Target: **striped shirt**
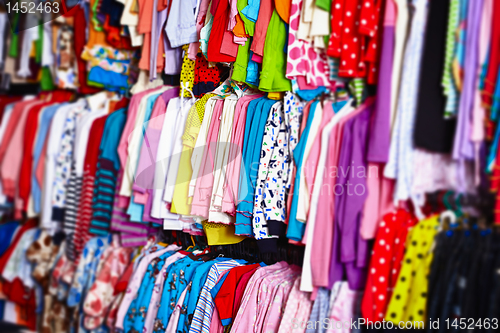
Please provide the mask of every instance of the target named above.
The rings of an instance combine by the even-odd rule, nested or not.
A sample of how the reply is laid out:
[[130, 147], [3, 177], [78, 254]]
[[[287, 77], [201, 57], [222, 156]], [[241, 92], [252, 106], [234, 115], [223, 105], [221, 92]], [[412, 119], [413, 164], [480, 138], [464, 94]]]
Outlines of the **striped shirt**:
[[460, 20], [460, 0], [451, 0], [450, 5], [450, 9], [448, 19], [446, 42], [445, 48], [444, 70], [441, 83], [444, 90], [443, 92], [447, 97], [447, 101], [445, 111], [445, 117], [455, 116], [458, 108], [458, 91], [453, 78], [453, 73], [452, 64], [455, 53], [457, 42], [456, 35]]
[[[68, 239], [73, 240], [76, 228], [77, 216], [79, 213], [78, 209], [79, 205], [81, 192], [82, 188], [83, 176], [77, 176], [75, 168], [73, 163], [72, 169], [68, 183], [67, 190], [65, 207], [64, 222], [63, 229]], [[73, 241], [68, 241], [66, 248], [66, 255], [71, 261], [75, 261], [75, 247]]]
[[[101, 109], [87, 114], [78, 121], [75, 132], [75, 137], [73, 151], [73, 158], [70, 175], [66, 191], [66, 201], [64, 207], [65, 211], [63, 228], [67, 236], [68, 241], [66, 249], [67, 256], [70, 260], [74, 261], [78, 255], [75, 251], [75, 244], [73, 240], [75, 237], [75, 232], [78, 222], [80, 199], [82, 191], [83, 175], [85, 166], [87, 149], [90, 143], [99, 145], [101, 137], [93, 137], [89, 140], [91, 131], [93, 128], [93, 124], [99, 117], [105, 117], [107, 113], [107, 109]], [[97, 143], [91, 143], [96, 139]]]
[[209, 333], [210, 331], [210, 326], [215, 303], [211, 294], [211, 290], [216, 284], [222, 274], [227, 270], [241, 265], [239, 262], [234, 260], [228, 260], [230, 261], [218, 262], [211, 267], [204, 285], [202, 289], [194, 312], [193, 317], [189, 331], [189, 333], [202, 333], [200, 332]]
[[104, 132], [99, 149], [100, 151], [94, 185], [94, 193], [92, 205], [92, 218], [89, 229], [90, 233], [97, 235], [104, 235], [109, 233], [117, 180], [117, 174], [120, 166], [117, 148], [126, 119], [126, 114], [125, 109], [121, 109], [108, 116], [105, 127]]
[[111, 219], [111, 223], [110, 227], [111, 231], [118, 232], [120, 233], [121, 241], [123, 246], [126, 247], [142, 246], [147, 243], [148, 235], [156, 232], [157, 229], [150, 227], [146, 224], [134, 222], [131, 222], [125, 208], [120, 207], [120, 196], [118, 195], [122, 177], [124, 172], [121, 168], [117, 176], [117, 183]]

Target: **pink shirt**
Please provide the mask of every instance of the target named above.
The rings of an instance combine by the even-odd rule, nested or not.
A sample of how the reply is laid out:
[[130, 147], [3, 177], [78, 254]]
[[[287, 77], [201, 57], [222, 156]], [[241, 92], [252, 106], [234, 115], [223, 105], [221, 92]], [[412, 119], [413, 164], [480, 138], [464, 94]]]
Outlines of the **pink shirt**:
[[312, 302], [310, 299], [310, 293], [304, 292], [300, 290], [301, 278], [299, 277], [294, 281], [290, 291], [279, 327], [278, 333], [299, 333], [305, 332], [306, 325], [298, 325], [294, 326], [294, 318], [296, 323], [307, 322], [312, 306]]
[[278, 273], [288, 267], [287, 262], [279, 262], [271, 266], [267, 266], [257, 270], [249, 281], [243, 297], [242, 302], [235, 319], [231, 331], [233, 333], [241, 332], [244, 333], [248, 332], [248, 327], [253, 327], [254, 325], [257, 314], [258, 302], [257, 296], [260, 289], [260, 286], [264, 278], [269, 275]]
[[263, 324], [262, 328], [262, 332], [278, 332], [282, 319], [282, 315], [285, 309], [291, 289], [295, 281], [299, 274], [291, 275], [284, 280], [279, 283], [275, 288], [269, 303], [266, 314]]
[[[299, 268], [296, 266], [290, 266], [277, 273], [268, 275], [264, 278], [258, 293], [258, 310], [254, 330], [257, 332], [273, 332], [275, 330], [268, 326], [278, 327], [280, 320], [284, 300], [289, 294], [282, 294], [286, 289], [290, 290], [294, 281], [300, 274]], [[290, 287], [283, 289], [283, 286], [288, 286]]]
[[234, 57], [236, 57], [238, 52], [239, 44], [235, 43], [233, 39], [234, 35], [232, 32], [226, 29], [223, 34], [222, 39], [220, 50], [221, 53]]
[[[35, 176], [39, 184], [43, 184], [45, 162], [46, 158], [46, 154], [49, 137], [49, 135], [47, 135], [45, 139], [41, 154], [37, 165], [35, 171]], [[49, 132], [47, 133], [50, 133], [50, 128], [49, 126]]]
[[145, 205], [148, 199], [148, 194], [147, 192], [141, 193], [143, 192], [139, 192], [135, 190], [134, 191], [133, 202], [136, 202], [134, 203]]
[[[208, 7], [210, 2], [209, 0], [201, 0], [201, 2], [199, 6], [198, 14], [196, 20], [196, 30], [198, 38], [200, 37], [200, 32], [203, 27], [205, 24], [206, 15], [208, 11]], [[199, 46], [199, 41], [190, 44], [188, 50], [188, 58], [194, 61], [196, 60], [196, 56], [199, 50], [200, 44]]]
[[163, 87], [158, 87], [156, 88], [150, 89], [136, 94], [132, 96], [127, 113], [127, 120], [123, 130], [117, 150], [122, 168], [124, 169], [126, 165], [127, 159], [128, 153], [127, 155], [129, 135], [133, 132], [134, 127], [139, 105], [143, 97], [150, 93], [160, 89]]
[[182, 308], [188, 289], [190, 289], [192, 284], [192, 280], [186, 287], [181, 294], [170, 317], [165, 333], [177, 333], [178, 322]]
[[[132, 191], [136, 192], [143, 193], [148, 189], [153, 189], [154, 172], [159, 141], [166, 111], [166, 104], [164, 99], [160, 97], [156, 99], [147, 128], [145, 132], [143, 144], [141, 146], [141, 150]], [[135, 192], [133, 196], [138, 196]], [[133, 200], [136, 202], [137, 198]]]
[[[310, 150], [309, 155], [303, 167], [305, 177], [305, 181], [307, 186], [308, 191], [309, 201], [313, 192], [314, 181], [318, 164], [321, 148], [321, 134], [324, 128], [330, 121], [334, 114], [333, 108], [331, 103], [326, 103], [323, 112], [320, 127], [316, 136], [313, 144]], [[306, 244], [305, 243], [310, 224], [306, 223], [306, 227], [303, 238], [302, 243]], [[306, 211], [306, 216], [308, 216], [308, 211]], [[308, 205], [306, 208], [309, 209]]]
[[324, 107], [322, 118], [318, 134], [315, 139], [310, 151], [305, 165], [306, 167], [304, 172], [305, 178], [309, 193], [312, 194], [312, 193], [317, 166], [321, 149], [321, 134], [324, 128], [330, 121], [334, 114], [333, 108], [331, 103], [327, 103]]
[[236, 17], [239, 12], [238, 13], [237, 4], [237, 0], [229, 0], [230, 11], [228, 25], [228, 30], [231, 31], [233, 30], [237, 23]]
[[258, 55], [263, 56], [264, 46], [269, 23], [271, 19], [272, 14], [274, 10], [274, 0], [261, 0], [259, 10], [258, 17], [255, 26], [255, 30], [251, 46], [251, 51]]
[[[343, 128], [346, 122], [364, 110], [363, 106], [340, 119], [338, 124], [333, 127], [328, 141], [329, 149], [325, 164], [326, 176], [323, 176], [323, 187], [331, 190], [327, 191], [321, 191], [318, 203], [313, 239], [311, 252], [314, 254], [311, 258], [311, 268], [313, 285], [320, 287], [327, 287], [329, 283], [329, 272], [331, 256], [332, 251], [330, 247], [333, 243], [334, 222], [334, 213], [335, 195], [332, 195], [332, 191], [334, 191], [337, 177], [332, 177], [329, 170], [335, 170], [338, 166], [338, 161], [342, 142]], [[337, 170], [337, 173], [342, 172], [342, 170]]]
[[236, 198], [238, 193], [240, 172], [242, 157], [242, 149], [244, 142], [244, 135], [246, 118], [248, 105], [250, 101], [261, 97], [263, 95], [257, 94], [259, 95], [247, 95], [240, 98], [237, 103], [235, 111], [233, 126], [233, 130], [230, 142], [231, 142], [225, 179], [227, 180], [222, 201], [222, 212], [235, 216], [236, 208], [235, 210], [236, 203], [234, 199]]
[[384, 215], [393, 209], [393, 197], [392, 197], [395, 180], [386, 178], [383, 175], [384, 163], [378, 163], [370, 162], [366, 171], [368, 196], [364, 206], [360, 229], [361, 236], [366, 240], [375, 238], [379, 222]]
[[217, 307], [214, 307], [214, 311], [213, 311], [211, 323], [209, 331], [209, 333], [223, 333], [224, 331], [224, 327], [221, 322], [220, 317], [218, 312]]
[[214, 161], [220, 123], [220, 119], [222, 114], [224, 100], [217, 100], [213, 113], [210, 125], [206, 144], [202, 158], [200, 169], [197, 180], [193, 197], [191, 211], [191, 215], [199, 216], [204, 218], [208, 218], [210, 204], [214, 179], [213, 175]]
[[385, 2], [387, 3], [386, 4], [384, 16], [384, 25], [394, 26], [396, 21], [396, 5], [394, 1], [395, 0], [389, 0]]
[[13, 119], [15, 127], [14, 131], [11, 137], [5, 136], [5, 140], [9, 140], [2, 162], [1, 169], [0, 169], [2, 181], [2, 185], [6, 194], [8, 189], [16, 189], [22, 161], [24, 133], [28, 114], [30, 109], [40, 104], [46, 103], [42, 100], [36, 100], [25, 103], [20, 103], [21, 107], [18, 109], [16, 104], [12, 112], [20, 112], [21, 114], [17, 121]]
[[20, 118], [23, 113], [24, 108], [34, 103], [38, 103], [40, 101], [31, 99], [33, 100], [17, 102], [12, 109], [10, 118], [8, 119], [9, 123], [8, 123], [3, 136], [3, 139], [0, 145], [0, 165], [4, 158], [7, 149], [10, 144], [13, 134], [17, 127]]

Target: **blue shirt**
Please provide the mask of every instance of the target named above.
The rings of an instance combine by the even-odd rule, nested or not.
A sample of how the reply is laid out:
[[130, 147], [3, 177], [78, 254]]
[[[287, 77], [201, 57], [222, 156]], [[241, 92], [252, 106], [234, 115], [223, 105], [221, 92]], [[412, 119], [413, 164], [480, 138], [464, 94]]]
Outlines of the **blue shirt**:
[[287, 233], [287, 238], [297, 241], [301, 241], [305, 231], [305, 224], [296, 219], [297, 210], [300, 187], [300, 174], [302, 166], [304, 152], [311, 124], [314, 117], [316, 108], [318, 101], [316, 101], [311, 104], [307, 120], [306, 127], [305, 127], [298, 143], [294, 150], [293, 155], [297, 171], [294, 186], [292, 202], [289, 219]]
[[59, 108], [67, 103], [58, 104], [46, 107], [43, 111], [39, 124], [38, 129], [38, 134], [36, 138], [33, 154], [34, 158], [32, 177], [32, 185], [31, 190], [33, 199], [34, 209], [35, 213], [40, 213], [41, 207], [41, 186], [38, 182], [35, 175], [35, 171], [37, 168], [38, 162], [42, 153], [47, 134], [51, 124], [51, 122], [56, 112]]
[[205, 262], [198, 266], [193, 275], [191, 287], [186, 294], [179, 319], [178, 324], [177, 331], [184, 332], [188, 332], [191, 324], [191, 322], [198, 300], [200, 294], [208, 274], [211, 268], [215, 263], [223, 261], [232, 260], [229, 258], [215, 258], [217, 259]]
[[[143, 140], [153, 109], [155, 103], [162, 93], [157, 93], [159, 94], [154, 94], [148, 97], [146, 103], [146, 110], [142, 127], [142, 137], [140, 141], [139, 145], [137, 149], [140, 151], [142, 146]], [[136, 222], [143, 222], [144, 206], [143, 204], [136, 203], [134, 200], [134, 196], [132, 195], [127, 211], [130, 216], [130, 220]], [[134, 169], [137, 170], [137, 164]], [[137, 159], [137, 163], [140, 161]]]
[[130, 332], [132, 328], [138, 332], [143, 332], [144, 322], [157, 276], [160, 272], [167, 258], [176, 252], [169, 251], [156, 258], [153, 259], [149, 265], [142, 280], [141, 285], [137, 292], [137, 296], [132, 302], [128, 310], [123, 323], [125, 332]]
[[252, 220], [255, 191], [258, 175], [258, 168], [261, 152], [263, 138], [268, 115], [272, 107], [277, 101], [266, 98], [260, 98], [253, 101], [258, 101], [250, 126], [249, 132], [246, 131], [249, 124], [247, 116], [247, 121], [245, 129], [245, 137], [244, 146], [245, 152], [242, 163], [245, 165], [245, 173], [240, 174], [240, 190], [238, 198], [243, 200], [238, 203], [235, 227], [235, 234], [242, 235], [253, 235]]
[[117, 149], [126, 120], [126, 109], [120, 109], [109, 115], [106, 120], [99, 148], [100, 151], [94, 185], [93, 207], [93, 214], [89, 231], [94, 234], [99, 235], [108, 235], [114, 199], [114, 194], [117, 178], [117, 174], [120, 164]]

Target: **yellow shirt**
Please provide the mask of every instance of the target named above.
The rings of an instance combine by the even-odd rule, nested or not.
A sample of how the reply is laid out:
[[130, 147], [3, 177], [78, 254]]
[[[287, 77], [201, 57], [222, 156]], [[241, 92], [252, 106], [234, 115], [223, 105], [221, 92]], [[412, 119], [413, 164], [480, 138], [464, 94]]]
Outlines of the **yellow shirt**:
[[208, 99], [217, 95], [208, 93], [203, 96], [203, 97], [196, 102], [190, 110], [186, 122], [184, 133], [182, 137], [183, 141], [183, 148], [180, 159], [179, 166], [173, 196], [171, 208], [171, 212], [183, 215], [190, 215], [191, 207], [190, 202], [188, 202], [189, 185], [193, 171], [191, 164], [191, 158], [198, 134], [203, 120], [206, 104]]
[[386, 321], [392, 321], [396, 326], [402, 321], [423, 321], [427, 326], [426, 310], [428, 283], [428, 276], [433, 257], [433, 247], [434, 239], [438, 231], [439, 225], [438, 216], [436, 215], [420, 222], [408, 234], [406, 242], [406, 251], [396, 285], [386, 312]]

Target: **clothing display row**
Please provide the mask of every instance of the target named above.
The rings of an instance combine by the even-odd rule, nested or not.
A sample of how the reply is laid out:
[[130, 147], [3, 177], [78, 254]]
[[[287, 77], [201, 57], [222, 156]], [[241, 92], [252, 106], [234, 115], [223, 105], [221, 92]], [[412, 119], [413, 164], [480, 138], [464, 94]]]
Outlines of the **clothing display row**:
[[[294, 325], [292, 318], [301, 322], [361, 318], [377, 322], [423, 321], [470, 316], [477, 318], [496, 313], [498, 293], [485, 293], [484, 286], [495, 286], [494, 240], [500, 202], [498, 99], [500, 92], [499, 59], [500, 27], [493, 18], [500, 10], [498, 0], [84, 0], [62, 0], [60, 16], [0, 12], [0, 116], [0, 214], [1, 218], [0, 299], [2, 319], [47, 332], [233, 332], [335, 331], [340, 329]], [[469, 262], [479, 266], [475, 274], [468, 272]], [[291, 260], [289, 251], [302, 253]], [[464, 280], [474, 281], [462, 288]]]
[[[359, 292], [350, 292], [346, 282], [337, 282], [333, 292], [323, 288], [319, 290], [315, 301], [311, 300], [310, 293], [300, 291], [300, 267], [283, 261], [268, 265], [264, 263], [251, 263], [243, 259], [233, 259], [219, 255], [214, 258], [213, 253], [204, 254], [200, 251], [189, 252], [176, 245], [168, 245], [150, 238], [147, 245], [139, 250], [121, 246], [117, 237], [93, 237], [87, 243], [72, 283], [67, 284], [63, 267], [66, 262], [63, 258], [65, 242], [55, 238], [36, 228], [26, 228], [22, 237], [14, 236], [12, 253], [3, 251], [2, 260], [10, 255], [10, 259], [2, 261], [3, 290], [10, 300], [4, 304], [4, 313], [16, 317], [15, 305], [23, 305], [28, 309], [27, 314], [36, 318], [33, 312], [43, 309], [41, 330], [63, 332], [68, 330], [95, 331], [121, 330], [128, 332], [220, 332], [228, 330], [247, 333], [255, 317], [258, 321], [254, 331], [268, 331], [285, 332], [298, 326], [298, 331], [305, 331], [302, 327], [309, 318], [323, 319], [335, 316], [348, 320], [354, 313], [354, 302], [359, 296]], [[22, 285], [22, 281], [44, 289], [45, 295], [40, 305], [25, 291], [15, 297], [15, 292]], [[16, 229], [24, 228], [17, 222], [10, 222], [1, 226], [7, 237], [12, 237]], [[33, 275], [24, 275], [23, 266], [29, 262], [34, 265]], [[27, 325], [34, 330], [36, 320], [31, 320]], [[18, 262], [24, 253], [28, 261]], [[25, 295], [33, 304], [21, 301]]]

